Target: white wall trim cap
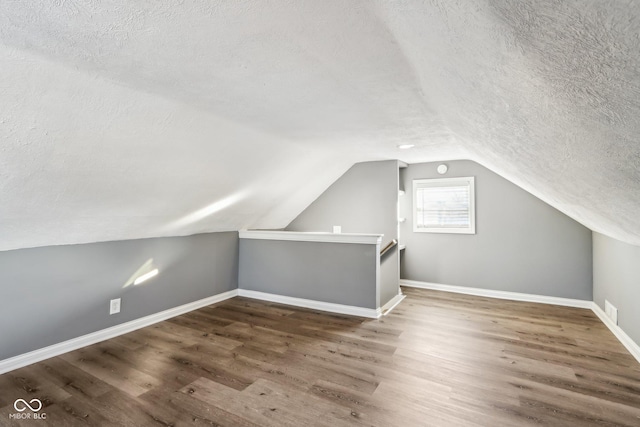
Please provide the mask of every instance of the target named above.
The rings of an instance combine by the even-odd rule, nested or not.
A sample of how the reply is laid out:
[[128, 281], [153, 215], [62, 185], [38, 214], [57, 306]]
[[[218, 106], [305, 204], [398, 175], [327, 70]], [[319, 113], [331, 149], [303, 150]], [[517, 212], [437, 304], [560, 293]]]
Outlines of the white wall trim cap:
[[313, 232], [272, 231], [249, 230], [247, 231], [239, 231], [239, 239], [275, 240], [310, 242], [341, 243], [362, 244], [381, 244], [383, 234], [367, 234], [345, 233]]
[[506, 291], [492, 290], [477, 288], [450, 285], [408, 280], [401, 280], [399, 285], [403, 286], [443, 291], [457, 293], [479, 296], [502, 299], [531, 302], [564, 306], [592, 309], [592, 301], [557, 297], [529, 294]]
[[0, 374], [4, 373], [35, 363], [100, 342], [146, 327], [160, 322], [198, 309], [203, 307], [229, 299], [238, 295], [238, 289], [232, 290], [173, 308], [101, 330], [69, 340], [0, 361]]
[[632, 355], [640, 364], [640, 346], [631, 339], [619, 326], [614, 323], [598, 305], [593, 301], [591, 309], [610, 330], [623, 345]]
[[401, 302], [403, 301], [406, 296], [404, 295], [400, 292], [399, 294], [395, 296], [384, 305], [381, 308], [382, 315], [386, 316], [387, 315]]
[[382, 312], [380, 308], [376, 309], [360, 307], [319, 301], [280, 295], [244, 289], [238, 289], [238, 296], [261, 300], [279, 303], [294, 306], [307, 308], [329, 312], [349, 315], [376, 319], [380, 317]]

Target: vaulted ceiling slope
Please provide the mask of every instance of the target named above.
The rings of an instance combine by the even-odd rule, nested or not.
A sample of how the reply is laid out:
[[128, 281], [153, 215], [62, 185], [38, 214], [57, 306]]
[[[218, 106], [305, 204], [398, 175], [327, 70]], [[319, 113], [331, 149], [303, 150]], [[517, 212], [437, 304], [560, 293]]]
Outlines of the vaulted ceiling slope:
[[[640, 244], [640, 2], [606, 1], [313, 1], [108, 0], [102, 1], [0, 1], [0, 249], [233, 230], [246, 227], [276, 228], [285, 226], [354, 162], [398, 158], [410, 163], [470, 157], [506, 177], [592, 229], [630, 243]], [[414, 150], [398, 151], [400, 143], [415, 143]]]

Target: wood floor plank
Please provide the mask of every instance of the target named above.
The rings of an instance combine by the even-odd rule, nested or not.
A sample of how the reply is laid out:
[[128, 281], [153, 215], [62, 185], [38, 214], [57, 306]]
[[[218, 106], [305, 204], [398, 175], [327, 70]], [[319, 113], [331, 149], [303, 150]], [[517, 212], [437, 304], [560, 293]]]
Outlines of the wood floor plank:
[[[408, 288], [406, 299], [388, 315], [376, 320], [326, 313], [244, 298], [235, 298], [0, 376], [0, 425], [101, 426], [171, 426], [194, 425], [223, 426], [423, 426], [574, 426], [640, 426], [640, 365], [590, 310], [496, 299]], [[42, 398], [47, 421], [17, 422], [9, 418], [16, 398]]]
[[137, 396], [147, 391], [160, 383], [156, 378], [131, 367], [118, 358], [113, 356], [108, 350], [102, 350], [95, 346], [90, 346], [79, 350], [59, 356], [61, 358], [76, 367], [92, 375], [106, 383], [132, 396]]
[[[170, 390], [162, 387], [150, 391], [139, 398], [145, 401], [151, 402], [155, 405], [161, 405], [169, 411], [177, 413], [176, 418], [183, 418], [187, 415], [187, 425], [224, 426], [247, 427], [259, 427], [258, 425], [244, 418], [235, 415], [219, 407], [215, 406], [194, 398], [188, 393], [183, 393], [178, 390]], [[175, 421], [176, 427], [182, 423]]]
[[66, 391], [71, 395], [81, 394], [91, 397], [97, 397], [111, 390], [111, 386], [94, 376], [70, 364], [61, 358], [52, 358], [29, 368], [40, 378], [46, 379]]

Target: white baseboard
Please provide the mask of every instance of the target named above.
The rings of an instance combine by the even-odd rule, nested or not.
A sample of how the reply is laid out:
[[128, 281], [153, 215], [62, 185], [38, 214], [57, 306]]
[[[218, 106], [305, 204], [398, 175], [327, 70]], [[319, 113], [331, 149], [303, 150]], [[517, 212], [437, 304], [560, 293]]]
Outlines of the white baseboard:
[[479, 296], [502, 299], [540, 303], [590, 309], [592, 308], [592, 301], [555, 297], [505, 291], [491, 290], [476, 288], [448, 285], [408, 280], [401, 280], [399, 285], [410, 287], [428, 289]]
[[393, 298], [383, 306], [381, 308], [382, 315], [386, 316], [387, 315], [405, 298], [405, 294], [404, 296], [401, 292]]
[[381, 309], [364, 308], [360, 307], [318, 301], [280, 295], [244, 289], [238, 289], [238, 295], [244, 297], [295, 306], [336, 313], [371, 318], [379, 318], [382, 313]]
[[98, 331], [66, 341], [0, 361], [0, 374], [4, 373], [59, 355], [131, 332], [186, 313], [239, 295], [237, 289], [236, 289], [189, 303], [147, 316]]
[[633, 355], [636, 360], [640, 363], [640, 346], [631, 339], [619, 326], [615, 324], [595, 302], [592, 302], [592, 306], [591, 309], [610, 330], [629, 352]]
[[581, 308], [591, 309], [610, 330], [639, 363], [640, 361], [640, 346], [631, 339], [618, 325], [614, 324], [611, 320], [595, 302], [591, 301], [553, 297], [502, 291], [498, 291], [466, 287], [439, 284], [407, 280], [401, 280], [399, 285], [410, 287], [435, 290], [501, 299], [549, 304]]

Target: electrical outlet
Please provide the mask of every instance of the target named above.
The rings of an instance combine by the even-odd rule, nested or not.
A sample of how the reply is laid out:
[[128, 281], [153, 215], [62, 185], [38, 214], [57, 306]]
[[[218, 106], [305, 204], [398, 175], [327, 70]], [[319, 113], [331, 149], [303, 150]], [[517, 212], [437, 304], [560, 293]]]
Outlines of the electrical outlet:
[[612, 320], [614, 324], [618, 325], [618, 309], [614, 306], [607, 300], [605, 300], [605, 314]]
[[117, 299], [112, 299], [110, 302], [110, 310], [109, 314], [112, 315], [120, 312], [121, 306], [121, 299], [119, 298]]
[[333, 233], [341, 233], [341, 226], [335, 226], [334, 224], [333, 229]]

